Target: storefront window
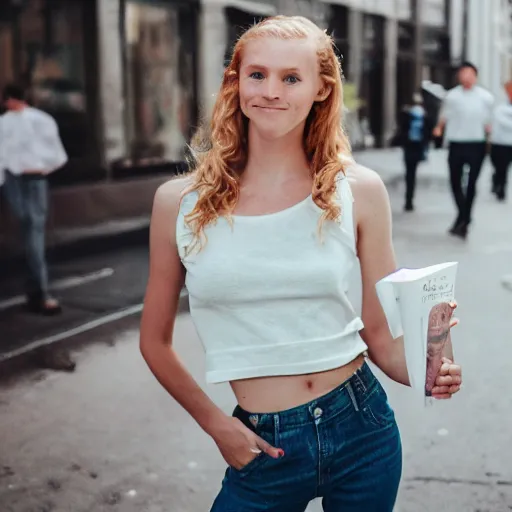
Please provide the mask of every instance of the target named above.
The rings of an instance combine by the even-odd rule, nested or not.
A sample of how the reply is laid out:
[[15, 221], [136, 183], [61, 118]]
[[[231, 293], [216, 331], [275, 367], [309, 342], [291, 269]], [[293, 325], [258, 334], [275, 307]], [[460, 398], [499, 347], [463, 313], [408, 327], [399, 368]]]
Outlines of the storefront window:
[[183, 161], [185, 157], [186, 146], [191, 134], [191, 128], [195, 121], [195, 83], [193, 50], [187, 40], [186, 30], [190, 31], [190, 23], [187, 23], [187, 7], [169, 3], [127, 1], [125, 13], [125, 29], [126, 61], [125, 71], [127, 140], [130, 151], [130, 163], [134, 165], [154, 164]]
[[82, 13], [81, 3], [55, 0], [30, 0], [20, 14], [19, 20], [21, 55], [20, 79], [30, 87], [31, 98], [35, 106], [50, 112], [85, 112], [86, 106], [83, 61], [82, 55], [83, 49]]
[[[97, 87], [96, 58], [96, 23], [95, 2], [87, 0], [24, 0], [9, 3], [10, 9], [1, 8], [5, 2], [0, 1], [0, 88], [10, 82], [18, 83], [26, 89], [29, 103], [53, 116], [59, 127], [60, 135], [69, 158], [68, 164], [60, 171], [51, 175], [51, 184], [75, 183], [103, 179], [106, 175], [100, 164], [99, 141], [96, 120], [97, 105], [96, 94]], [[71, 166], [74, 172], [67, 172]]]
[[343, 74], [346, 77], [350, 75], [349, 68], [349, 11], [348, 7], [343, 6], [334, 5], [330, 7], [329, 17], [328, 32], [333, 38], [335, 45], [335, 51], [342, 65]]
[[261, 14], [256, 14], [232, 7], [225, 8], [225, 13], [227, 24], [227, 43], [224, 56], [224, 66], [227, 67], [230, 63], [235, 45], [238, 40], [249, 28], [263, 20], [265, 16]]

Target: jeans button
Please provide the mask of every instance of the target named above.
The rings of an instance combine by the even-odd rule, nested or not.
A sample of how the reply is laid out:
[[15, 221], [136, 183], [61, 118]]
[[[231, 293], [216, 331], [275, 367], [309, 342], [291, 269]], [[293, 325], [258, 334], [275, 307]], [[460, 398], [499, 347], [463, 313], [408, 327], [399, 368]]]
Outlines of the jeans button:
[[318, 407], [314, 409], [313, 414], [315, 419], [317, 419], [321, 417], [323, 412], [321, 408], [319, 407]]

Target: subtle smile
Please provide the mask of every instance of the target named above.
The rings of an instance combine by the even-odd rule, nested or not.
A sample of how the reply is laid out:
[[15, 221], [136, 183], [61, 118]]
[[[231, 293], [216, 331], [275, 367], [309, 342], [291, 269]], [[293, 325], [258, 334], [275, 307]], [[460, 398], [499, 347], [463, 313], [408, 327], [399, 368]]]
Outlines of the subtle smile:
[[274, 107], [270, 107], [254, 105], [254, 108], [257, 108], [264, 111], [269, 112], [283, 111], [287, 110], [286, 108]]

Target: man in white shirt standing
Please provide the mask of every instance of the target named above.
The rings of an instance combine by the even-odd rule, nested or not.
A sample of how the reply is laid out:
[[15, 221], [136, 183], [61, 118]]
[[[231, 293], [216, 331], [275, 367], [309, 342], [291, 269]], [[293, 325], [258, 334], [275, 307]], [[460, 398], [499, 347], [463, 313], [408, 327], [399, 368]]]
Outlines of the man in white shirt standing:
[[[458, 209], [458, 215], [450, 231], [453, 235], [466, 238], [471, 218], [471, 214], [476, 191], [476, 185], [486, 153], [486, 141], [489, 133], [494, 99], [491, 93], [477, 85], [478, 70], [473, 64], [466, 62], [460, 66], [458, 76], [460, 85], [450, 90], [445, 97], [438, 124], [433, 133], [435, 137], [441, 137], [444, 129], [444, 136], [449, 144], [449, 155], [450, 181], [455, 202]], [[462, 178], [465, 164], [469, 166], [469, 175], [466, 192], [462, 190]]]
[[19, 221], [23, 234], [28, 271], [27, 290], [27, 305], [31, 311], [49, 315], [60, 313], [60, 303], [49, 294], [47, 266], [45, 252], [45, 231], [48, 203], [48, 190], [47, 175], [66, 163], [67, 156], [60, 139], [57, 124], [51, 116], [40, 110], [31, 107], [26, 103], [23, 89], [15, 85], [7, 85], [3, 92], [3, 99], [7, 112], [0, 118], [0, 172], [5, 180], [2, 187], [6, 201], [14, 217]]

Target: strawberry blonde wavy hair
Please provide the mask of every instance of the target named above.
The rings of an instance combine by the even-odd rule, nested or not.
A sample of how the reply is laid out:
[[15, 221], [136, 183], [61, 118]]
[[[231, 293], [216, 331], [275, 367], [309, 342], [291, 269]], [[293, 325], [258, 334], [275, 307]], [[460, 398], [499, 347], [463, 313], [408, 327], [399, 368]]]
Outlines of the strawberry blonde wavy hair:
[[306, 121], [303, 139], [303, 147], [310, 165], [313, 181], [312, 198], [316, 205], [324, 211], [320, 220], [320, 227], [325, 220], [336, 221], [342, 212], [334, 200], [336, 189], [336, 177], [350, 156], [350, 144], [342, 126], [342, 73], [340, 63], [335, 53], [333, 39], [309, 20], [303, 17], [274, 16], [255, 25], [242, 35], [235, 45], [231, 61], [225, 70], [221, 87], [212, 114], [210, 126], [199, 131], [191, 143], [196, 166], [189, 191], [197, 190], [198, 199], [193, 209], [185, 218], [196, 240], [200, 239], [206, 226], [216, 221], [219, 216], [225, 216], [230, 219], [239, 198], [239, 181], [248, 160], [248, 120], [241, 110], [239, 98], [239, 73], [245, 45], [248, 41], [266, 37], [289, 40], [310, 38], [316, 41], [320, 76], [327, 96], [323, 101], [314, 103]]

